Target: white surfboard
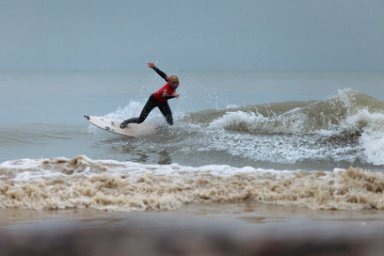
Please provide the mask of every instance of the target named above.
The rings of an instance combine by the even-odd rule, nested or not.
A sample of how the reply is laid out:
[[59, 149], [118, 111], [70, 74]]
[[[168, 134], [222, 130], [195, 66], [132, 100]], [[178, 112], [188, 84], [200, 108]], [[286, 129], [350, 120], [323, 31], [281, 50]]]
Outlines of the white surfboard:
[[131, 137], [135, 137], [147, 135], [155, 133], [157, 128], [155, 126], [147, 124], [129, 124], [126, 128], [122, 129], [120, 127], [121, 122], [122, 124], [122, 120], [119, 120], [110, 118], [84, 115], [85, 118], [92, 124], [99, 128], [113, 133], [127, 136]]

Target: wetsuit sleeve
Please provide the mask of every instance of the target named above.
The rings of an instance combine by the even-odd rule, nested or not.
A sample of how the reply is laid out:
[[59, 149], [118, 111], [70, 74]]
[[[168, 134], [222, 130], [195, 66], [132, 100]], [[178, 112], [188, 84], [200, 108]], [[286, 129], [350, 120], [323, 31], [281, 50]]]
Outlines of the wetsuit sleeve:
[[153, 70], [159, 75], [166, 81], [167, 81], [167, 75], [162, 71], [156, 67], [154, 67]]

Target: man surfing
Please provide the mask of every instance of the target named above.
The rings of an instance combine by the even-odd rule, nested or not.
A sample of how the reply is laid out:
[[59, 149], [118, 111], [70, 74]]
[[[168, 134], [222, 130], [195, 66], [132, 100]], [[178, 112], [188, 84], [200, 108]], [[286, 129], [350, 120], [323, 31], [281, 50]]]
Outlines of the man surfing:
[[180, 94], [175, 91], [179, 85], [179, 81], [178, 77], [174, 75], [168, 76], [162, 71], [156, 67], [156, 66], [153, 62], [148, 63], [148, 67], [152, 69], [166, 81], [165, 85], [151, 95], [148, 99], [139, 117], [130, 118], [126, 120], [121, 123], [120, 128], [123, 129], [127, 127], [129, 123], [142, 123], [147, 117], [152, 110], [157, 106], [161, 112], [169, 125], [173, 125], [173, 118], [171, 110], [168, 103], [168, 100], [174, 98], [178, 98]]

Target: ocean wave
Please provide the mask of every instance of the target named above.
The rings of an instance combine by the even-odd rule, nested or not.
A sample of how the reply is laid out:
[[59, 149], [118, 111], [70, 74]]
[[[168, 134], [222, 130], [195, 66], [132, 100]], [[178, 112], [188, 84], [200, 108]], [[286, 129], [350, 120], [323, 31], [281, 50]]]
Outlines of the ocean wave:
[[[380, 166], [384, 164], [384, 141], [380, 138], [384, 138], [384, 102], [368, 95], [349, 89], [342, 89], [332, 97], [317, 101], [272, 103], [263, 105], [243, 106], [239, 107], [231, 105], [223, 109], [208, 109], [192, 113], [175, 112], [175, 124], [145, 138], [141, 137], [137, 140], [130, 141], [130, 145], [139, 147], [146, 151], [159, 147], [169, 149], [170, 152], [180, 152], [196, 158], [192, 162], [200, 163], [200, 158], [212, 157], [212, 162], [233, 164], [225, 159], [234, 159], [238, 162], [244, 159], [254, 166], [273, 164], [281, 164], [295, 166], [303, 166], [310, 162], [315, 162], [327, 167], [338, 163], [368, 167]], [[142, 103], [131, 101], [127, 106], [105, 116], [122, 119], [136, 115], [140, 112]], [[157, 110], [145, 122], [157, 126], [165, 125], [164, 118]]]
[[[287, 139], [291, 136], [299, 136], [298, 140], [304, 136], [311, 139], [301, 145], [307, 145], [315, 143], [320, 144], [316, 154], [321, 153], [322, 145], [332, 148], [346, 148], [350, 147], [363, 152], [362, 160], [374, 165], [384, 165], [384, 157], [384, 135], [384, 102], [368, 95], [349, 89], [338, 90], [338, 95], [321, 101], [297, 102], [289, 102], [250, 106], [216, 110], [208, 110], [188, 115], [187, 120], [194, 124], [199, 124], [209, 130], [213, 130], [217, 132], [221, 130], [243, 134], [249, 134], [259, 138], [263, 136], [275, 137]], [[305, 159], [308, 151], [303, 155], [298, 152], [295, 162]], [[246, 156], [248, 152], [243, 152]]]
[[384, 209], [384, 174], [355, 168], [343, 169], [335, 169], [331, 171], [289, 171], [258, 169], [250, 167], [237, 168], [225, 165], [210, 165], [198, 167], [192, 167], [175, 164], [167, 165], [147, 165], [130, 162], [122, 162], [110, 160], [93, 160], [85, 156], [79, 156], [72, 159], [63, 158], [41, 159], [22, 159], [0, 163], [0, 208], [48, 209], [89, 208], [103, 210], [119, 211], [172, 210], [187, 204], [222, 203], [250, 201], [263, 204], [273, 204], [287, 206], [305, 207], [315, 209], [353, 210], [372, 209]]
[[324, 130], [337, 130], [352, 126], [353, 129], [359, 129], [363, 128], [367, 125], [366, 121], [376, 121], [362, 118], [355, 118], [363, 115], [363, 113], [384, 113], [384, 102], [370, 96], [349, 89], [339, 90], [337, 95], [322, 101], [295, 102], [273, 103], [273, 104], [249, 106], [217, 110], [209, 110], [191, 114], [188, 117], [191, 122], [205, 124], [210, 128], [222, 128], [228, 130], [239, 131], [257, 134], [278, 134], [282, 133], [287, 134], [305, 134], [312, 133]]

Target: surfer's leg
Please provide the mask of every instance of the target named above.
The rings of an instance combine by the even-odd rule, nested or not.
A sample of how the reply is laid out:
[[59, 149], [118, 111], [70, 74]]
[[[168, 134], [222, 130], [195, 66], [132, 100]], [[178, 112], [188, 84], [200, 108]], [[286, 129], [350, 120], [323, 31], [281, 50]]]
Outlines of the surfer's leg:
[[138, 119], [137, 118], [137, 123], [142, 123], [146, 119], [149, 114], [158, 104], [157, 100], [152, 96], [148, 99], [148, 100], [143, 109]]
[[173, 125], [173, 117], [172, 112], [169, 106], [168, 102], [163, 103], [159, 104], [159, 106], [158, 106], [161, 112], [164, 116], [165, 117], [167, 122], [169, 125]]
[[143, 109], [141, 112], [140, 116], [126, 120], [125, 121], [121, 123], [120, 128], [122, 129], [126, 127], [129, 123], [141, 123], [146, 119], [149, 114], [158, 104], [155, 98], [151, 95], [148, 100]]

